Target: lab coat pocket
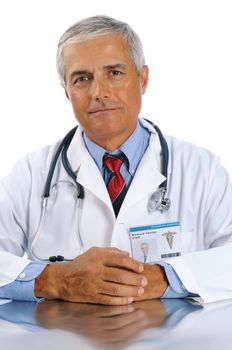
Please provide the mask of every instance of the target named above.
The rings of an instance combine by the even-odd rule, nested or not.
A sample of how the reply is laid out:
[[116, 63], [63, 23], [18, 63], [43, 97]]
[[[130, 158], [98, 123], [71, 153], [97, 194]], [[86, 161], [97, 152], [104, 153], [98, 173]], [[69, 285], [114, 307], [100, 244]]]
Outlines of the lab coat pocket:
[[182, 255], [193, 251], [195, 250], [194, 247], [195, 246], [194, 242], [194, 238], [195, 234], [194, 235], [194, 230], [193, 228], [191, 229], [187, 229], [181, 230], [182, 249]]

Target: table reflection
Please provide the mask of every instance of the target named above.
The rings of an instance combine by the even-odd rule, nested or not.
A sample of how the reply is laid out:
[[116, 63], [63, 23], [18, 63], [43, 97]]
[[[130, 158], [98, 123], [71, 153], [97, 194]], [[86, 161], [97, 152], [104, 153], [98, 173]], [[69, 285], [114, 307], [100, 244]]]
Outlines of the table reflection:
[[133, 350], [152, 350], [156, 349], [163, 350], [190, 350], [210, 348], [212, 350], [231, 350], [232, 338], [231, 328], [232, 318], [232, 299], [203, 305], [195, 304], [187, 300], [177, 299], [161, 299], [136, 302], [128, 306], [104, 306], [89, 304], [82, 304], [57, 301], [47, 301], [37, 304], [33, 302], [13, 302], [0, 306], [0, 349], [15, 350], [25, 350], [30, 349], [37, 350], [52, 348], [58, 350], [65, 349], [72, 350], [76, 349], [87, 350], [107, 349], [116, 350], [120, 349]]
[[38, 304], [35, 314], [36, 319], [39, 325], [48, 329], [56, 329], [63, 330], [77, 334], [93, 340], [95, 344], [118, 347], [128, 344], [144, 330], [152, 328], [162, 328], [157, 332], [157, 336], [171, 328], [181, 320], [189, 313], [203, 308], [198, 305], [193, 305], [185, 300], [177, 300], [173, 301], [167, 300], [163, 301], [157, 300], [148, 300], [133, 303], [127, 306], [107, 306], [87, 304], [72, 303], [56, 301], [48, 301]]

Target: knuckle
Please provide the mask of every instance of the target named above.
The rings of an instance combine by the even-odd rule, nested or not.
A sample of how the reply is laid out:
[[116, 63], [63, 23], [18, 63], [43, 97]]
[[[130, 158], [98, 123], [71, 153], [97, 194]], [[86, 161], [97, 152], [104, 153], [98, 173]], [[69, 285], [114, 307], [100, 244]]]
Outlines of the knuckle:
[[81, 270], [83, 271], [81, 271], [83, 276], [90, 275], [91, 275], [93, 271], [92, 270], [90, 264], [86, 266]]
[[120, 271], [121, 272], [118, 272], [115, 276], [115, 278], [116, 282], [120, 283], [124, 283], [125, 281], [125, 277], [124, 279], [125, 274], [126, 273], [124, 273]]
[[88, 252], [91, 254], [96, 254], [98, 252], [99, 248], [94, 246], [90, 248], [89, 248]]
[[91, 253], [90, 254], [94, 251], [95, 247], [92, 247], [88, 249], [87, 252], [87, 253]]
[[119, 293], [120, 287], [116, 285], [114, 285], [111, 287], [111, 291], [109, 292], [113, 293], [111, 294], [116, 296], [119, 295]]
[[[91, 275], [92, 277], [90, 278], [96, 279], [98, 275], [99, 277], [101, 274], [101, 267], [99, 263], [95, 261], [90, 261], [90, 262], [81, 268], [80, 273], [83, 276], [89, 276], [89, 279]], [[90, 283], [93, 280], [89, 280]]]
[[128, 264], [128, 262], [129, 258], [125, 256], [120, 256], [121, 262], [123, 265], [127, 266]]

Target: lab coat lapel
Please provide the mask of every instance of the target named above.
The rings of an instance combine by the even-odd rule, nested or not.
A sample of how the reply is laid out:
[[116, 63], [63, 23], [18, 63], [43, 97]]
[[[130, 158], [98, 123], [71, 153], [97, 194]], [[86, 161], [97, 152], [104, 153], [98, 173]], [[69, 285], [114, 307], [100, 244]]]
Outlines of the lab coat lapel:
[[[149, 126], [151, 133], [149, 145], [139, 165], [129, 188], [126, 196], [121, 207], [119, 215], [148, 195], [150, 193], [151, 195], [166, 178], [160, 173], [161, 163], [161, 148], [158, 136], [154, 129]], [[112, 206], [108, 192], [101, 174], [90, 154], [87, 150], [83, 140], [81, 127], [79, 126], [68, 149], [67, 156], [73, 171], [77, 173], [77, 181], [84, 187], [90, 191], [107, 205], [112, 211]]]
[[124, 212], [149, 194], [154, 192], [162, 182], [166, 179], [160, 171], [161, 149], [158, 136], [156, 133], [151, 133], [151, 135], [148, 149], [146, 151], [139, 165], [129, 188], [126, 196], [122, 205], [119, 215]]
[[67, 156], [72, 169], [77, 175], [77, 180], [82, 186], [90, 191], [97, 197], [102, 201], [112, 210], [112, 206], [108, 192], [101, 174], [97, 166], [86, 148], [82, 135], [82, 130], [80, 126], [79, 126], [72, 140], [68, 149]]

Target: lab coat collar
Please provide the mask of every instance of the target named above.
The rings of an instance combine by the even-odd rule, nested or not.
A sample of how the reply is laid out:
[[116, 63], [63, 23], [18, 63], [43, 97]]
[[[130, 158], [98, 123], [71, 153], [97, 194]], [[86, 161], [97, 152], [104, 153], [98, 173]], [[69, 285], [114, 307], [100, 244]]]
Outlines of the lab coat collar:
[[[156, 131], [152, 125], [144, 119], [142, 118], [139, 119], [142, 125], [146, 128], [153, 134], [158, 136], [157, 132]], [[171, 174], [172, 164], [172, 157], [171, 146], [169, 143], [168, 138], [164, 135], [166, 141], [168, 145], [169, 155], [168, 170], [168, 174]], [[159, 153], [156, 149], [155, 155], [157, 164], [159, 164], [160, 162], [159, 169], [161, 169], [161, 148], [160, 146], [160, 151]], [[163, 134], [162, 130], [161, 131]]]
[[99, 170], [93, 159], [89, 153], [85, 145], [82, 134], [83, 132], [81, 126], [78, 126], [77, 130], [71, 142], [67, 152], [67, 156], [71, 167], [74, 172], [77, 176], [76, 178], [77, 182], [97, 196], [100, 199], [113, 211], [111, 202], [105, 183]]
[[[140, 120], [142, 125], [148, 129], [151, 133], [149, 145], [138, 167], [130, 186], [121, 208], [119, 215], [140, 200], [149, 194], [154, 192], [157, 188], [165, 179], [160, 170], [161, 168], [161, 148], [158, 135], [153, 126], [141, 118]], [[77, 175], [77, 181], [100, 199], [113, 211], [112, 206], [108, 192], [100, 172], [91, 156], [85, 146], [82, 134], [83, 129], [79, 126], [70, 144], [67, 154], [68, 159], [72, 169]]]
[[150, 194], [154, 193], [157, 189], [160, 184], [167, 178], [161, 174], [161, 158], [160, 156], [161, 152], [161, 148], [158, 135], [153, 128], [150, 138], [149, 145], [137, 169], [126, 196], [122, 204], [119, 214], [119, 218], [125, 211]]

